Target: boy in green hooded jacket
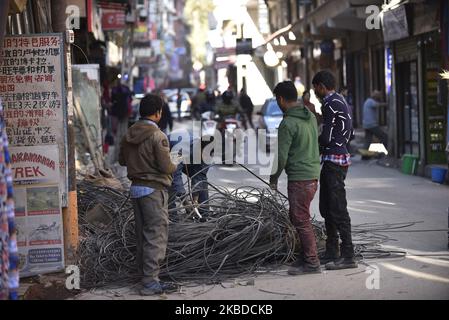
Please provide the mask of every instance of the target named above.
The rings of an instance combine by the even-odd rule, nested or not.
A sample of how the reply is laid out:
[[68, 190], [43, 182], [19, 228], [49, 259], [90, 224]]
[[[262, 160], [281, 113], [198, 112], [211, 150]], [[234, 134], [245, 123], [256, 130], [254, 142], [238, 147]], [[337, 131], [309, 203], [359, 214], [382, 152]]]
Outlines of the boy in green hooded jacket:
[[288, 193], [290, 218], [298, 233], [302, 249], [301, 255], [295, 264], [289, 270], [289, 274], [295, 275], [299, 274], [320, 272], [320, 267], [315, 236], [310, 219], [310, 204], [316, 194], [320, 172], [320, 159], [317, 122], [315, 116], [299, 102], [295, 86], [290, 80], [278, 84], [274, 90], [277, 102], [284, 114], [284, 118], [280, 125], [278, 133], [277, 171], [270, 176], [270, 184], [273, 189], [277, 189], [278, 180], [284, 168], [288, 177]]

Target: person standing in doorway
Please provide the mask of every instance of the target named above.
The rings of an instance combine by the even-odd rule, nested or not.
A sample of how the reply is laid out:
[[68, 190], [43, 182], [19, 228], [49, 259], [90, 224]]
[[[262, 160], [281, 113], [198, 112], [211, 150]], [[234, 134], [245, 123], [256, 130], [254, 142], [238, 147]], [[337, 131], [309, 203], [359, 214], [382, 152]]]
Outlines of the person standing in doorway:
[[[334, 75], [327, 71], [320, 71], [314, 77], [312, 81], [316, 95], [323, 100], [322, 112], [323, 116], [323, 131], [319, 138], [322, 157], [322, 167], [320, 179], [320, 199], [319, 204], [320, 212], [325, 221], [326, 233], [327, 237], [325, 254], [321, 258], [321, 263], [326, 264], [326, 269], [333, 270], [351, 268], [357, 268], [351, 231], [351, 222], [347, 207], [345, 181], [351, 161], [351, 157], [347, 149], [347, 145], [351, 138], [353, 130], [352, 119], [350, 109], [343, 96], [335, 92], [336, 83]], [[341, 245], [339, 249], [339, 236], [341, 240]]]
[[297, 89], [292, 81], [286, 81], [278, 84], [274, 90], [277, 102], [284, 114], [284, 118], [279, 126], [278, 135], [278, 163], [276, 172], [270, 178], [270, 187], [276, 191], [279, 176], [285, 168], [288, 178], [288, 194], [290, 218], [297, 231], [301, 244], [302, 252], [296, 263], [288, 270], [288, 274], [295, 275], [307, 273], [320, 273], [320, 262], [318, 257], [315, 233], [311, 223], [310, 204], [314, 197], [317, 190], [320, 167], [317, 124], [314, 115], [298, 101]]
[[382, 91], [375, 90], [368, 99], [364, 102], [363, 109], [363, 127], [365, 130], [365, 143], [364, 148], [368, 151], [374, 136], [376, 136], [385, 147], [388, 148], [388, 135], [380, 128], [379, 123], [379, 107], [385, 107], [388, 105], [382, 102]]

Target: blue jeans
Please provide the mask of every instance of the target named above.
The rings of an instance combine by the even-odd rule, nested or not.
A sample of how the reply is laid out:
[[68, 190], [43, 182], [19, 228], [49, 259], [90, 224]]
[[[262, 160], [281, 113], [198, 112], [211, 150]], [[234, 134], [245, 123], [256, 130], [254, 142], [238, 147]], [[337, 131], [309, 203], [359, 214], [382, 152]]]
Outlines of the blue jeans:
[[182, 176], [183, 167], [184, 165], [182, 163], [178, 165], [177, 169], [173, 175], [173, 181], [171, 186], [169, 189], [169, 209], [173, 209], [176, 207], [175, 200], [177, 196], [181, 196], [185, 194], [186, 192], [183, 181]]

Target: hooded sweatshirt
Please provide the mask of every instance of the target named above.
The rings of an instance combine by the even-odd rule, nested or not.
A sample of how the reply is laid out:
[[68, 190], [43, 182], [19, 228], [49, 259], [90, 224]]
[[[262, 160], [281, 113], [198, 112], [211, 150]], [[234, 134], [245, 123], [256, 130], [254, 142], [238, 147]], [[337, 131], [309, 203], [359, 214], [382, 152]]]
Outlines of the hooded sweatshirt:
[[120, 165], [127, 167], [128, 173], [128, 177], [132, 182], [133, 186], [146, 186], [158, 190], [166, 189], [170, 187], [173, 179], [172, 175], [176, 170], [177, 166], [171, 162], [169, 144], [167, 136], [156, 126], [141, 120], [128, 129], [126, 136], [122, 140], [120, 147], [119, 161]]
[[316, 118], [308, 109], [303, 106], [298, 106], [290, 109], [284, 114], [284, 118], [280, 125], [278, 132], [278, 151], [277, 155], [278, 161], [277, 170], [270, 178], [270, 183], [277, 183], [279, 177], [284, 169], [285, 169], [289, 181], [295, 181], [318, 180], [320, 173], [320, 159], [318, 139], [318, 131]]

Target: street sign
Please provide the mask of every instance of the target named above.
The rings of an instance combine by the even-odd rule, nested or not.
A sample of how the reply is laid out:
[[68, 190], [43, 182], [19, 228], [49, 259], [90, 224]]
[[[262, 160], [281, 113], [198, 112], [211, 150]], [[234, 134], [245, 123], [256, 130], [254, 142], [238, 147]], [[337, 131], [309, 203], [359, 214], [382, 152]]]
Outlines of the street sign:
[[106, 10], [104, 10], [102, 16], [102, 27], [104, 31], [119, 30], [121, 30], [125, 28], [126, 24], [126, 16], [124, 11]]

